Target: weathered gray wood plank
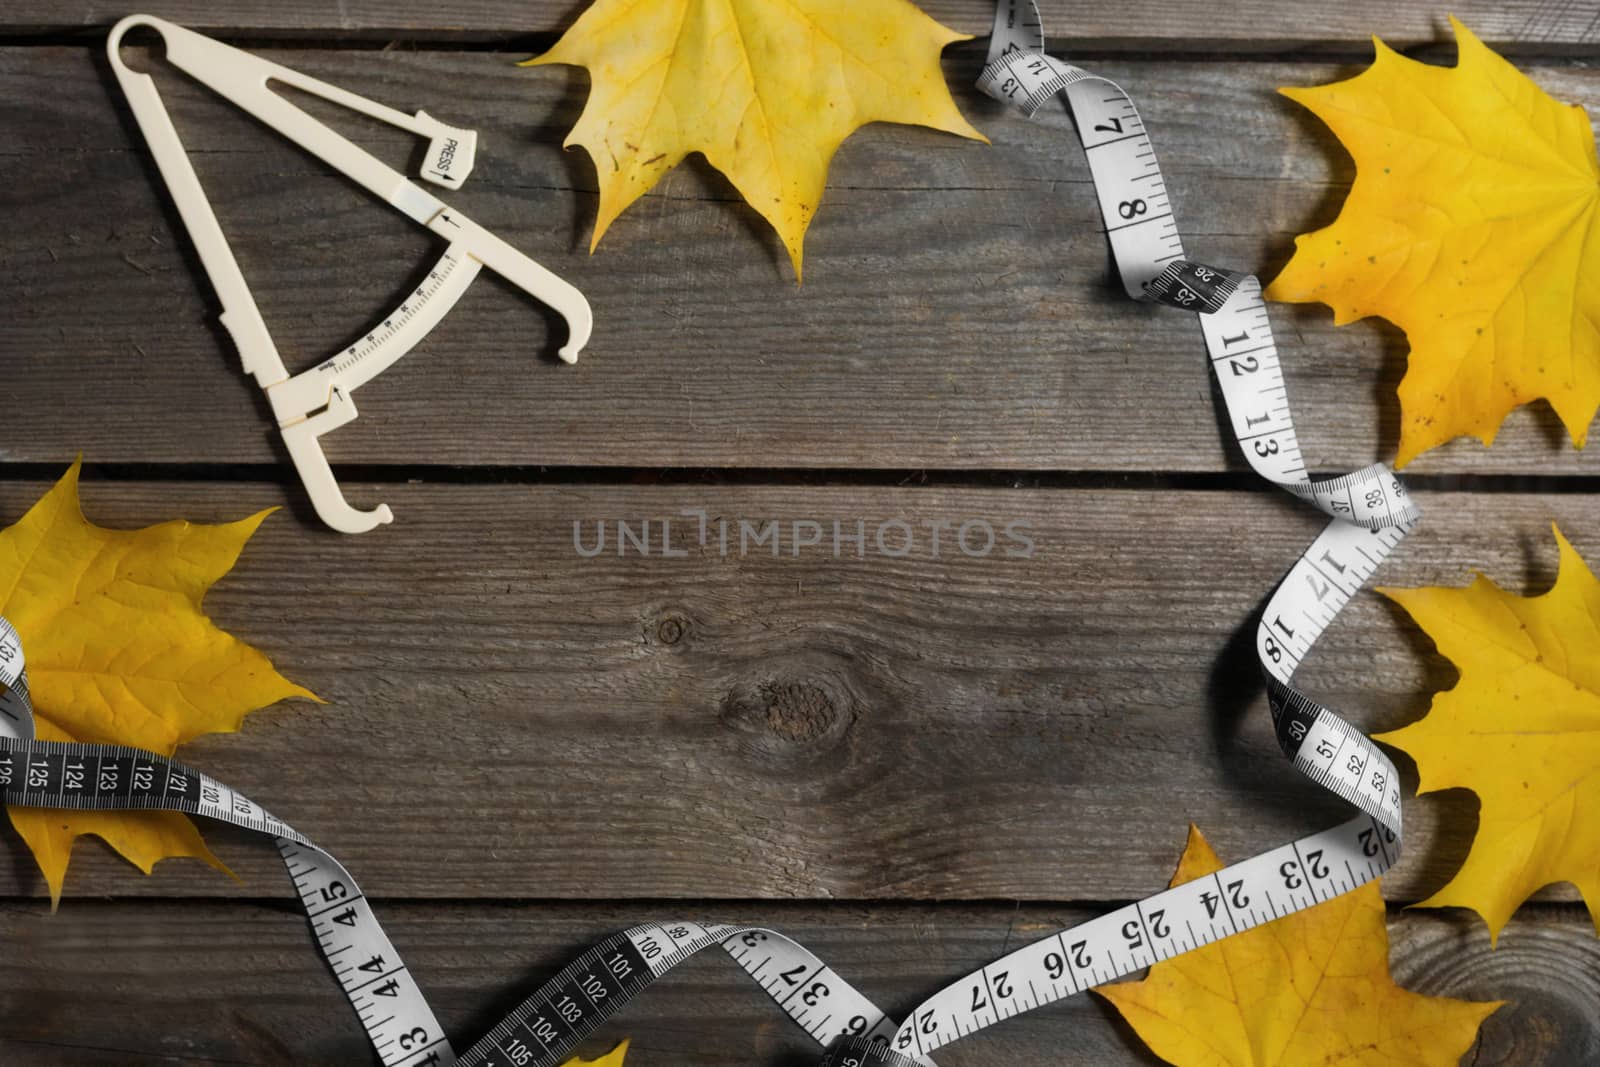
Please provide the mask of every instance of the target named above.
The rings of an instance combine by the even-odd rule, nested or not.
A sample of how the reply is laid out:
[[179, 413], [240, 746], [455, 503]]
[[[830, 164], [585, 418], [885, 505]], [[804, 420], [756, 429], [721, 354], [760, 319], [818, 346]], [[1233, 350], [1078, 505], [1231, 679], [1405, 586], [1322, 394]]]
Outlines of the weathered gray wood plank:
[[[396, 525], [355, 539], [328, 534], [289, 513], [271, 518], [209, 602], [214, 615], [332, 703], [287, 705], [255, 715], [241, 735], [201, 739], [182, 754], [329, 846], [379, 897], [1101, 899], [1137, 897], [1163, 884], [1186, 821], [1200, 823], [1229, 854], [1251, 854], [1346, 814], [1284, 763], [1271, 737], [1248, 637], [1255, 607], [1321, 525], [1315, 515], [1276, 493], [789, 488], [353, 485], [353, 500], [394, 506]], [[1553, 518], [1591, 559], [1600, 559], [1600, 503], [1594, 496], [1424, 495], [1426, 522], [1379, 576], [1384, 584], [1465, 583], [1475, 567], [1530, 593], [1554, 577]], [[1454, 675], [1387, 603], [1371, 592], [1360, 595], [1301, 674], [1305, 686], [1366, 728], [1389, 728], [1414, 718]], [[231, 518], [285, 500], [278, 487], [243, 484], [87, 484], [88, 514], [108, 524]], [[1387, 887], [1395, 899], [1414, 900], [1438, 887], [1460, 862], [1475, 822], [1475, 802], [1453, 793], [1409, 804], [1407, 856]], [[80, 845], [68, 894], [237, 895], [241, 887], [195, 864], [171, 862], [145, 880], [92, 842]], [[966, 557], [948, 528], [935, 561], [926, 522], [1028, 523], [1034, 555]], [[571, 527], [650, 518], [652, 555], [626, 554], [579, 558]], [[287, 890], [275, 852], [219, 829], [214, 838], [253, 896]], [[873, 530], [896, 517], [918, 530], [916, 548], [901, 560], [877, 554]], [[832, 519], [867, 523], [867, 558], [832, 559]], [[760, 545], [740, 556], [738, 522], [783, 524], [779, 557]], [[41, 892], [25, 854], [0, 870], [0, 895]], [[1, 483], [0, 516], [15, 517], [42, 487]], [[818, 521], [827, 540], [792, 555], [793, 523]], [[703, 508], [714, 521], [702, 548], [684, 508]], [[662, 518], [684, 558], [660, 558]], [[718, 548], [717, 517], [732, 524], [728, 556]]]
[[[1140, 0], [1114, 6], [1072, 5], [1060, 0], [1041, 0], [1040, 6], [1051, 35], [1079, 42], [1157, 50], [1230, 45], [1263, 48], [1320, 48], [1362, 46], [1374, 33], [1404, 44], [1428, 43], [1449, 32], [1439, 8], [1424, 4], [1361, 0], [1334, 6], [1252, 0], [1194, 8]], [[500, 40], [563, 30], [585, 5], [574, 0], [528, 0], [522, 3], [470, 0], [442, 7], [419, 0], [344, 0], [336, 5], [300, 0], [230, 0], [218, 4], [197, 0], [156, 0], [136, 7], [198, 29], [235, 34], [279, 33], [344, 39], [397, 37], [436, 40]], [[1451, 9], [1487, 40], [1530, 47], [1591, 44], [1600, 39], [1595, 12], [1586, 5], [1540, 0], [1457, 0]], [[67, 3], [60, 0], [11, 0], [0, 17], [0, 31], [12, 33], [66, 32], [106, 26], [128, 13], [129, 8], [94, 2]], [[971, 34], [988, 34], [994, 6], [982, 0], [922, 0], [921, 8], [948, 25]]]
[[[0, 988], [0, 1052], [13, 1067], [146, 1063], [348, 1064], [368, 1062], [359, 1028], [314, 954], [303, 920], [289, 910], [244, 903], [143, 904], [72, 902], [53, 917], [38, 903], [0, 905], [0, 943], [7, 957], [7, 980]], [[1492, 951], [1483, 929], [1431, 913], [1399, 913], [1391, 920], [1391, 961], [1396, 980], [1417, 992], [1511, 1002], [1487, 1019], [1471, 1059], [1475, 1065], [1564, 1066], [1600, 1058], [1593, 1004], [1600, 993], [1600, 944], [1578, 909], [1545, 906], [1518, 917]], [[447, 1027], [464, 1048], [530, 989], [595, 939], [631, 924], [682, 913], [671, 905], [430, 905], [379, 903], [380, 914]], [[1061, 907], [957, 906], [833, 907], [742, 904], [690, 911], [693, 917], [773, 924], [806, 943], [889, 1012], [904, 1013], [939, 986], [1015, 947], [1093, 914]], [[731, 963], [710, 953], [683, 966], [612, 1020], [588, 1049], [592, 1055], [631, 1035], [630, 1063], [650, 1067], [725, 1065], [807, 1067], [816, 1050]], [[1107, 1008], [1085, 995], [1013, 1020], [941, 1051], [938, 1062], [952, 1067], [999, 1063], [1024, 1067], [1157, 1063]]]
[[[1062, 119], [1029, 123], [962, 89], [964, 107], [994, 141], [992, 148], [911, 127], [872, 126], [845, 145], [808, 245], [808, 280], [797, 288], [764, 226], [707, 167], [684, 166], [620, 219], [592, 260], [583, 251], [595, 208], [588, 159], [557, 149], [585, 94], [580, 75], [516, 70], [506, 54], [281, 51], [275, 57], [405, 109], [421, 106], [484, 130], [480, 173], [452, 202], [582, 286], [597, 309], [596, 339], [578, 368], [556, 365], [546, 315], [501, 282], [479, 284], [419, 351], [360, 393], [361, 420], [325, 439], [334, 462], [553, 465], [1233, 470], [1243, 463], [1220, 437], [1196, 323], [1182, 314], [1135, 305], [1108, 284], [1106, 251], [1081, 155]], [[263, 402], [213, 318], [215, 305], [136, 134], [88, 48], [0, 49], [0, 120], [9, 223], [0, 235], [0, 361], [10, 399], [3, 458], [56, 461], [83, 450], [95, 461], [278, 461]], [[160, 81], [290, 368], [308, 367], [387, 311], [435, 248], [422, 232], [179, 78]], [[1294, 233], [1330, 221], [1350, 177], [1350, 162], [1313, 120], [1270, 91], [1278, 84], [1319, 82], [1352, 68], [1310, 64], [1115, 61], [1095, 65], [1131, 86], [1155, 133], [1195, 257], [1271, 271], [1288, 255]], [[1394, 451], [1404, 339], [1376, 322], [1335, 329], [1325, 308], [1282, 306], [1275, 310], [1306, 451], [1317, 469], [1353, 468]], [[1596, 473], [1543, 406], [1513, 414], [1492, 452], [1465, 440], [1423, 458], [1417, 471]], [[1561, 98], [1600, 105], [1600, 70], [1535, 66], [1532, 73]], [[398, 131], [359, 127], [364, 143], [399, 164], [414, 148]], [[970, 45], [948, 63], [953, 83], [970, 84], [981, 55]]]

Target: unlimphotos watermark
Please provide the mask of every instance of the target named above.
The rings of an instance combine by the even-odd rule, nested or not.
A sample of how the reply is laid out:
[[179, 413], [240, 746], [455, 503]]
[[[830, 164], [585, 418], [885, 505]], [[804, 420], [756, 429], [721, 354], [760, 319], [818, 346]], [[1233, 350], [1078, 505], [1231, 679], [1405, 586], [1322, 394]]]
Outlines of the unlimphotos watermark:
[[676, 516], [621, 519], [572, 520], [572, 546], [577, 555], [586, 558], [633, 555], [663, 558], [684, 558], [713, 550], [722, 557], [764, 554], [774, 558], [798, 558], [805, 554], [830, 554], [834, 558], [864, 558], [870, 554], [892, 558], [917, 557], [935, 559], [958, 555], [973, 558], [1032, 558], [1036, 548], [1029, 522], [979, 517], [904, 518], [757, 518], [714, 516], [704, 507], [682, 508]]

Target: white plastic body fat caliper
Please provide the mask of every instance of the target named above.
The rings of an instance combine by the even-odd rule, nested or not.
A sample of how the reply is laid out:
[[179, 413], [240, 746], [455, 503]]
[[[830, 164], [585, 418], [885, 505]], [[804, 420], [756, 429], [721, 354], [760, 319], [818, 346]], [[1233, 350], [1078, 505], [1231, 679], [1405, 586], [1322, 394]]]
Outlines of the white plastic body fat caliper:
[[[222, 304], [221, 322], [237, 345], [245, 372], [254, 376], [268, 397], [284, 442], [319, 516], [333, 529], [356, 534], [393, 520], [386, 504], [364, 512], [347, 503], [323, 452], [319, 437], [357, 417], [351, 393], [409, 352], [444, 317], [485, 265], [552, 308], [565, 318], [570, 336], [558, 355], [573, 363], [592, 332], [592, 311], [582, 294], [574, 287], [280, 96], [268, 83], [279, 82], [408, 131], [430, 142], [420, 177], [445, 188], [459, 188], [473, 165], [477, 134], [442, 123], [421, 111], [408, 115], [153, 16], [132, 15], [115, 25], [108, 40], [109, 61]], [[287, 371], [151, 77], [123, 64], [119, 51], [126, 32], [137, 27], [151, 28], [164, 39], [167, 61], [448, 242], [439, 261], [395, 309], [355, 343], [311, 369], [292, 376]]]

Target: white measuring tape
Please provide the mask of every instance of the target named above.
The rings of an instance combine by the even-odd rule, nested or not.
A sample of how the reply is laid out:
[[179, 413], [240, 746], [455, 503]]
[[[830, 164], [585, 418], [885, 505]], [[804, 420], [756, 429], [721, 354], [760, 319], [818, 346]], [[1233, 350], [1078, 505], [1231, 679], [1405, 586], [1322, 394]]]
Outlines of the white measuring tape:
[[1257, 646], [1279, 743], [1300, 771], [1361, 810], [1361, 817], [1160, 893], [1014, 951], [952, 984], [918, 1006], [897, 1030], [888, 1050], [857, 1041], [842, 1042], [824, 1057], [828, 1067], [897, 1067], [988, 1026], [1340, 895], [1382, 875], [1400, 856], [1401, 812], [1398, 778], [1389, 759], [1359, 731], [1289, 685], [1294, 672], [1335, 616], [1409, 531], [1420, 515], [1398, 479], [1381, 463], [1336, 479], [1311, 481], [1294, 431], [1281, 366], [1256, 278], [1187, 261], [1150, 137], [1130, 97], [1116, 84], [1044, 54], [1042, 24], [1031, 0], [1000, 0], [980, 89], [1031, 114], [1056, 97], [1064, 97], [1083, 145], [1120, 276], [1130, 296], [1196, 312], [1236, 439], [1255, 472], [1322, 510], [1333, 520], [1279, 584], [1257, 625]]
[[980, 1029], [1344, 893], [1379, 876], [1398, 859], [1401, 833], [1400, 795], [1394, 767], [1373, 741], [1291, 686], [1293, 673], [1334, 618], [1419, 517], [1399, 480], [1382, 464], [1322, 482], [1309, 479], [1293, 428], [1277, 353], [1256, 278], [1186, 261], [1150, 139], [1130, 99], [1114, 84], [1043, 54], [1043, 34], [1031, 0], [1001, 0], [981, 89], [1030, 113], [1059, 94], [1067, 100], [1086, 151], [1119, 271], [1130, 296], [1196, 311], [1237, 439], [1255, 471], [1333, 518], [1276, 589], [1257, 626], [1257, 646], [1279, 743], [1300, 771], [1362, 811], [1351, 820], [1023, 947], [944, 988], [897, 1024], [804, 947], [772, 929], [687, 922], [644, 925], [609, 937], [578, 957], [465, 1053], [456, 1054], [354, 881], [336, 860], [286, 824], [220, 782], [161, 757], [125, 747], [35, 741], [21, 642], [8, 623], [0, 624], [0, 802], [34, 807], [177, 810], [243, 826], [275, 838], [325, 956], [386, 1067], [556, 1067], [610, 1015], [681, 961], [706, 948], [721, 946], [824, 1050], [823, 1067], [929, 1067], [929, 1053]]
[[352, 876], [333, 856], [253, 801], [214, 778], [149, 752], [124, 746], [37, 741], [22, 644], [10, 622], [0, 620], [0, 803], [30, 807], [107, 810], [168, 810], [203, 816], [273, 837], [308, 917], [319, 948], [355, 1010], [381, 1062], [389, 1067], [446, 1067], [453, 1064], [504, 1067], [552, 1067], [634, 995], [683, 960], [705, 948], [721, 946], [811, 1035], [825, 1046], [846, 1035], [888, 1041], [895, 1024], [810, 952], [780, 933], [762, 928], [687, 922], [643, 925], [613, 936], [589, 949], [466, 1053], [458, 1056]]

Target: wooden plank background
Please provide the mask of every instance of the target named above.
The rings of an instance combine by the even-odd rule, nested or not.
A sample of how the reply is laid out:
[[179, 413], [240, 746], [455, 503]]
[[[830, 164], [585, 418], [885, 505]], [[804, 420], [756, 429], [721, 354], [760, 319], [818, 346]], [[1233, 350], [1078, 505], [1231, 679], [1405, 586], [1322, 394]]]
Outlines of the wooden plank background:
[[[563, 367], [540, 309], [498, 281], [478, 286], [404, 366], [361, 390], [361, 420], [326, 439], [336, 463], [1207, 472], [1246, 470], [1207, 416], [1211, 386], [1194, 319], [1135, 304], [1106, 284], [1106, 247], [1080, 152], [1064, 118], [1029, 123], [971, 90], [983, 56], [977, 43], [951, 51], [950, 80], [993, 146], [910, 127], [873, 125], [846, 143], [807, 243], [808, 279], [794, 286], [783, 251], [709, 167], [681, 167], [615, 224], [595, 257], [584, 255], [596, 200], [588, 158], [558, 147], [584, 99], [581, 75], [517, 69], [505, 53], [282, 51], [273, 57], [381, 100], [411, 101], [483, 131], [480, 169], [452, 203], [561, 270], [589, 294], [598, 320], [590, 357]], [[102, 59], [87, 48], [0, 48], [1, 118], [15, 153], [1, 159], [17, 208], [0, 241], [15, 293], [9, 334], [31, 366], [4, 450], [14, 460], [46, 462], [83, 450], [91, 459], [191, 463], [200, 440], [208, 462], [276, 464], [279, 452], [252, 380], [241, 375], [213, 315], [213, 298], [125, 114], [109, 102]], [[397, 301], [434, 248], [430, 236], [180, 77], [161, 88], [197, 153], [195, 163], [291, 370], [311, 366]], [[1194, 256], [1271, 273], [1287, 258], [1295, 232], [1331, 221], [1354, 171], [1315, 120], [1269, 89], [1328, 80], [1349, 67], [1277, 62], [1238, 66], [1214, 61], [1112, 60], [1097, 67], [1139, 90]], [[1395, 450], [1404, 337], [1377, 321], [1336, 329], [1326, 308], [1283, 305], [1278, 314], [1292, 396], [1317, 417], [1300, 420], [1307, 454], [1326, 470], [1349, 470]], [[1463, 439], [1417, 461], [1416, 474], [1581, 472], [1587, 469], [1546, 407], [1514, 412], [1493, 451]], [[1533, 72], [1561, 97], [1600, 106], [1600, 70], [1534, 63]], [[393, 128], [342, 122], [376, 152], [403, 166], [413, 141]], [[118, 419], [86, 423], [69, 412], [116, 404]], [[95, 316], [60, 316], [59, 307], [95, 306]], [[1217, 115], [1237, 136], [1218, 139]]]
[[[1570, 45], [1577, 54], [1600, 39], [1600, 20], [1592, 6], [1567, 0], [1457, 0], [1448, 9], [1362, 0], [1310, 10], [1265, 0], [1244, 0], [1201, 7], [1140, 0], [1113, 5], [1079, 5], [1060, 0], [1043, 0], [1038, 6], [1052, 35], [1087, 44], [1168, 52], [1228, 45], [1255, 50], [1277, 48], [1324, 50], [1363, 45], [1376, 33], [1398, 44], [1432, 44], [1446, 25], [1446, 10], [1470, 24], [1487, 41], [1545, 52]], [[528, 0], [514, 5], [495, 0], [458, 0], [445, 7], [422, 0], [340, 0], [335, 5], [307, 0], [161, 0], [135, 8], [196, 28], [211, 31], [316, 38], [499, 43], [507, 39], [560, 33], [584, 6], [574, 0]], [[113, 5], [64, 0], [11, 0], [0, 17], [0, 30], [17, 35], [90, 34], [130, 13]], [[993, 6], [963, 0], [928, 0], [922, 8], [957, 30], [976, 35], [988, 34]]]
[[[331, 703], [286, 703], [185, 749], [186, 758], [247, 792], [338, 853], [361, 879], [453, 1034], [467, 1041], [589, 940], [644, 918], [766, 919], [795, 933], [893, 1012], [1014, 945], [1164, 885], [1191, 819], [1239, 858], [1341, 815], [1283, 764], [1271, 739], [1248, 640], [1253, 612], [1319, 522], [1254, 479], [1221, 433], [1194, 320], [1131, 304], [1112, 285], [1082, 157], [1063, 118], [1013, 118], [972, 92], [982, 41], [947, 52], [956, 97], [993, 145], [895, 126], [868, 127], [839, 152], [798, 287], [777, 244], [709, 167], [685, 165], [621, 218], [591, 259], [594, 177], [586, 158], [558, 147], [584, 99], [581, 74], [511, 66], [572, 19], [578, 3], [170, 3], [152, 9], [389, 104], [479, 128], [480, 167], [452, 203], [580, 285], [596, 305], [596, 338], [577, 368], [555, 363], [551, 317], [499, 281], [478, 285], [420, 350], [360, 394], [361, 420], [325, 439], [354, 503], [390, 502], [396, 524], [355, 539], [319, 527], [214, 316], [215, 303], [108, 72], [98, 38], [121, 10], [17, 0], [0, 13], [1, 308], [8, 427], [0, 442], [0, 520], [12, 521], [81, 450], [89, 515], [110, 526], [229, 518], [283, 503], [208, 602], [210, 612]], [[0, 868], [0, 1058], [6, 1063], [365, 1063], [361, 1035], [315, 955], [271, 850], [224, 830], [211, 837], [242, 882], [174, 861], [146, 880], [92, 842], [78, 847], [62, 912], [52, 917], [22, 846]], [[1156, 138], [1193, 254], [1271, 275], [1299, 232], [1331, 220], [1353, 175], [1349, 160], [1314, 121], [1270, 90], [1352, 74], [1373, 31], [1448, 60], [1442, 11], [1414, 4], [1251, 2], [1217, 8], [1057, 5], [1046, 22], [1134, 93]], [[384, 311], [436, 249], [424, 234], [170, 72], [157, 77], [252, 286], [292, 368], [308, 367]], [[1408, 800], [1408, 855], [1387, 882], [1395, 972], [1411, 989], [1514, 1002], [1486, 1023], [1474, 1063], [1567, 1064], [1600, 1060], [1600, 948], [1570, 886], [1553, 886], [1519, 914], [1494, 952], [1472, 915], [1399, 910], [1441, 885], [1465, 854], [1477, 807], [1468, 793]], [[1553, 579], [1552, 521], [1600, 560], [1599, 472], [1542, 407], [1515, 413], [1493, 450], [1459, 441], [1413, 465], [1427, 521], [1379, 576], [1388, 584], [1463, 583], [1474, 569], [1525, 592]], [[1352, 468], [1393, 453], [1405, 339], [1378, 322], [1333, 329], [1325, 309], [1274, 307], [1303, 439], [1317, 469]], [[812, 1063], [804, 1038], [727, 964], [705, 959], [631, 1006], [605, 1033], [637, 1038], [630, 1065]], [[1454, 674], [1403, 616], [1370, 591], [1358, 597], [1301, 674], [1306, 686], [1372, 730], [1412, 721]], [[1561, 99], [1600, 105], [1596, 12], [1565, 3], [1472, 3], [1455, 10]], [[951, 1047], [941, 1064], [1153, 1063], [1111, 1013], [1083, 998]], [[793, 523], [900, 519], [924, 533], [906, 559], [790, 547]], [[1024, 523], [1031, 556], [931, 554], [925, 522]], [[784, 530], [779, 556], [698, 545], [686, 508]], [[415, 148], [402, 134], [318, 111], [398, 166]], [[988, 26], [983, 3], [937, 0], [927, 10], [970, 33]], [[615, 554], [615, 521], [651, 522], [653, 554]], [[594, 559], [574, 547], [604, 521], [614, 541]], [[684, 557], [661, 557], [662, 519]]]

